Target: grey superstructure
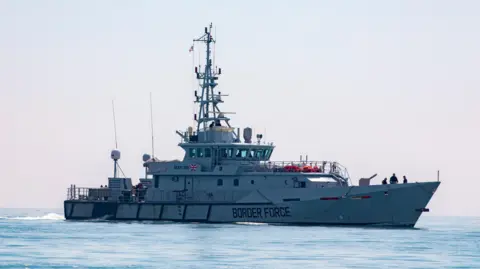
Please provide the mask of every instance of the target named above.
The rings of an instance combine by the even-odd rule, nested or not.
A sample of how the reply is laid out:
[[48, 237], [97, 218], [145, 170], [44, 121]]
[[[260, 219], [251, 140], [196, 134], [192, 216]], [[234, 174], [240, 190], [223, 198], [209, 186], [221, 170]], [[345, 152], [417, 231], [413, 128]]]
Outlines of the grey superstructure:
[[232, 128], [226, 113], [217, 106], [222, 103], [224, 95], [215, 90], [221, 70], [212, 65], [211, 46], [214, 41], [209, 25], [202, 36], [194, 41], [206, 44], [206, 63], [194, 68], [201, 87], [200, 92], [195, 91], [195, 102], [199, 104], [199, 111], [194, 116], [197, 126], [177, 133], [181, 138], [180, 147], [186, 152], [182, 160], [163, 161], [147, 154], [143, 156], [145, 175], [137, 186], [133, 186], [131, 178], [117, 177], [117, 169], [120, 151], [114, 149], [111, 156], [115, 164], [114, 177], [108, 179], [108, 187], [96, 188], [80, 188], [73, 185], [68, 189], [68, 196], [64, 203], [65, 219], [159, 220], [166, 221], [231, 223], [236, 222], [249, 222], [332, 225], [372, 225], [413, 227], [422, 213], [429, 210], [425, 208], [441, 182], [437, 181], [417, 183], [370, 185], [370, 178], [359, 179], [359, 186], [353, 186], [346, 168], [336, 162], [303, 160], [275, 162], [269, 160], [276, 146], [263, 141], [262, 134], [256, 134], [253, 140], [252, 128], [244, 128], [241, 136], [240, 128]]

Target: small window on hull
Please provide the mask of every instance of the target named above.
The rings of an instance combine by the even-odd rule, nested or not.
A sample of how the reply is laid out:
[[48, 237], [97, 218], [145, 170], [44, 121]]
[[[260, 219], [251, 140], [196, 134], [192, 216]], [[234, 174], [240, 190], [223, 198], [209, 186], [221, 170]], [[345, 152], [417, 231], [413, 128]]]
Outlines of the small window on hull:
[[205, 151], [205, 156], [206, 158], [210, 158], [211, 156], [211, 149], [210, 148], [206, 148]]
[[222, 179], [218, 179], [217, 182], [217, 186], [222, 186], [223, 184], [223, 180]]
[[228, 154], [227, 156], [227, 149], [223, 148], [222, 148], [218, 151], [220, 151], [220, 156], [223, 158], [227, 158]]
[[239, 186], [239, 180], [238, 179], [234, 179], [234, 186]]
[[194, 148], [190, 148], [189, 150], [189, 154], [190, 158], [195, 158], [196, 156], [196, 149]]

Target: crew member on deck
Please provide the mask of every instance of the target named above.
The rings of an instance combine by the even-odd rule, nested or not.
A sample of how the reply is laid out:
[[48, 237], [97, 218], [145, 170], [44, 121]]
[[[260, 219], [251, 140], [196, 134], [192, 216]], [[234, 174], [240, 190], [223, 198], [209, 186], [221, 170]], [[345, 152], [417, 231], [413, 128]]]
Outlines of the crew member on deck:
[[391, 178], [390, 176], [390, 184], [397, 184], [398, 182], [398, 180], [396, 176], [395, 177], [395, 173], [394, 172]]
[[404, 184], [408, 183], [406, 176], [403, 176], [403, 182]]
[[386, 185], [387, 183], [387, 178], [385, 178], [382, 182], [383, 185]]

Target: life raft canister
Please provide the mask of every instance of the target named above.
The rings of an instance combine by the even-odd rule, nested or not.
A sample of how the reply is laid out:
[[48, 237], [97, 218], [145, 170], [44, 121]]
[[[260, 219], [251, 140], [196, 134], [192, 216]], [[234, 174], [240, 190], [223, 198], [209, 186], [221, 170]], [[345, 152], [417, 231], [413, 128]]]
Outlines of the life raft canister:
[[307, 165], [308, 166], [304, 166], [303, 168], [303, 172], [312, 172], [312, 167]]
[[287, 172], [300, 172], [301, 170], [298, 166], [290, 165], [286, 165], [288, 166], [284, 166], [284, 170]]

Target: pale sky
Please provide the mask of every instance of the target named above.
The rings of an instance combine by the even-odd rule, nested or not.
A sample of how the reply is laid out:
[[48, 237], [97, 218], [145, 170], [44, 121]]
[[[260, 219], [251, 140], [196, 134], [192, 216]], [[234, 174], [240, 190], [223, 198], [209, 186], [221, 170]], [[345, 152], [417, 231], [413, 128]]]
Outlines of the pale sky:
[[110, 153], [114, 143], [111, 100], [115, 99], [119, 148], [122, 152], [121, 167], [135, 182], [143, 175], [142, 154], [151, 152], [149, 94], [153, 94], [156, 156], [164, 160], [183, 157], [175, 130], [183, 130], [192, 124], [193, 94], [191, 42], [211, 21], [216, 27], [216, 64], [222, 67], [219, 90], [230, 95], [221, 109], [238, 113], [232, 116], [232, 124], [242, 128], [248, 126], [265, 133], [265, 139], [277, 144], [272, 160], [296, 160], [307, 153], [310, 160], [336, 160], [348, 168], [354, 182], [377, 173], [376, 184], [393, 173], [407, 176], [410, 181], [433, 181], [439, 168], [442, 184], [429, 205], [431, 215], [480, 215], [478, 196], [480, 181], [478, 169], [480, 146], [480, 52], [480, 1], [384, 1], [252, 1], [26, 1], [2, 0], [0, 4], [0, 175], [3, 185], [0, 191], [0, 207], [62, 207], [68, 185], [101, 186], [114, 173]]

